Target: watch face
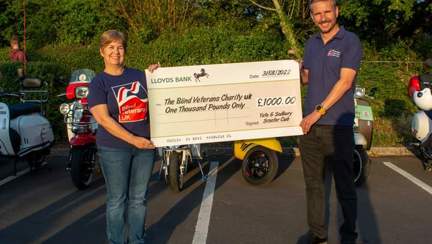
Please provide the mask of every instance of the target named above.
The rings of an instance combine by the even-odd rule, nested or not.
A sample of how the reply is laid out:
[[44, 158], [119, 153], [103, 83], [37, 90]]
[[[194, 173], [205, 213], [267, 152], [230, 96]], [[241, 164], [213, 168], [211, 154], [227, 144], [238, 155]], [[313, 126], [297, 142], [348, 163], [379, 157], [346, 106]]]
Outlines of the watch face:
[[322, 106], [320, 105], [316, 105], [315, 110], [319, 111], [320, 110], [322, 109]]

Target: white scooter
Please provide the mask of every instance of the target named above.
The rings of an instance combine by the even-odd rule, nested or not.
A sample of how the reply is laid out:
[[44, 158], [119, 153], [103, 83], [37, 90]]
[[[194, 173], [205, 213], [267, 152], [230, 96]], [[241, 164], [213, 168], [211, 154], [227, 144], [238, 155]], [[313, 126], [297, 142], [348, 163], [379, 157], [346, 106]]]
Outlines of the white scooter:
[[[23, 159], [27, 161], [31, 169], [36, 169], [46, 164], [45, 159], [49, 152], [54, 140], [52, 128], [50, 123], [43, 115], [44, 110], [43, 105], [48, 101], [48, 91], [42, 89], [43, 83], [38, 79], [30, 79], [29, 78], [21, 80], [22, 89], [18, 92], [0, 92], [0, 97], [2, 100], [0, 103], [0, 157], [6, 157], [14, 159], [15, 170], [18, 159]], [[5, 98], [18, 98], [20, 102], [12, 105], [5, 102]]]
[[411, 132], [413, 136], [417, 139], [417, 142], [411, 144], [418, 149], [423, 166], [426, 171], [432, 171], [432, 99], [432, 73], [427, 73], [423, 75], [411, 77], [408, 88], [408, 92], [410, 97], [420, 110], [414, 114], [411, 123]]

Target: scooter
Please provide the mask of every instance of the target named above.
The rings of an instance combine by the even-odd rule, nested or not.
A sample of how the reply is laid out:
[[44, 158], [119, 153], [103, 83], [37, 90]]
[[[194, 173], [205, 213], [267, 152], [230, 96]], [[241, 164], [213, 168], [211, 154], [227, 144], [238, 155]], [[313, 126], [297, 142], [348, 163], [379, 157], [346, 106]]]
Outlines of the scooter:
[[[242, 160], [242, 175], [247, 182], [253, 185], [260, 185], [270, 183], [276, 175], [278, 168], [278, 161], [277, 152], [282, 152], [282, 147], [279, 141], [274, 138], [269, 139], [263, 139], [236, 141], [234, 143], [234, 157], [238, 159]], [[159, 154], [161, 157], [161, 166], [159, 172], [159, 176], [163, 175], [167, 184], [175, 192], [179, 192], [184, 189], [185, 176], [191, 166], [195, 163], [198, 165], [201, 175], [202, 180], [205, 181], [209, 176], [203, 172], [203, 164], [206, 159], [206, 151], [202, 150], [200, 144], [190, 144], [163, 148], [159, 148]]]
[[[273, 181], [278, 171], [279, 166], [278, 153], [282, 153], [283, 150], [280, 141], [276, 138], [267, 138], [263, 139], [243, 140], [234, 142], [234, 157], [242, 161], [241, 165], [242, 175], [246, 182], [252, 185], [264, 185]], [[356, 114], [355, 119], [354, 132], [355, 148], [353, 153], [354, 157], [354, 181], [357, 186], [361, 186], [367, 179], [370, 168], [371, 161], [368, 156], [367, 152], [371, 147], [373, 132], [373, 113], [367, 99], [372, 99], [376, 89], [371, 90], [370, 95], [365, 95], [365, 89], [360, 87], [356, 87], [355, 92], [355, 110]], [[203, 157], [199, 145], [193, 144], [160, 149], [158, 153], [162, 156], [162, 161], [160, 169], [160, 175], [164, 172], [165, 179], [170, 188], [177, 192], [182, 191], [184, 184], [184, 178], [190, 164], [194, 161], [198, 162], [203, 181], [208, 177], [203, 172], [202, 167]]]
[[354, 131], [354, 141], [355, 145], [354, 152], [354, 182], [356, 186], [362, 186], [366, 181], [370, 173], [371, 161], [367, 153], [367, 151], [371, 148], [373, 136], [373, 112], [368, 100], [373, 98], [377, 88], [372, 88], [368, 94], [366, 94], [366, 90], [364, 88], [357, 86], [354, 93], [355, 110]]
[[265, 139], [260, 139], [236, 141], [234, 143], [234, 157], [239, 160], [242, 160], [242, 165], [241, 169], [243, 178], [249, 183], [253, 185], [262, 185], [270, 183], [276, 175], [279, 167], [278, 157], [277, 153], [282, 153], [282, 146], [277, 138], [267, 138]]
[[[273, 180], [277, 173], [279, 164], [277, 153], [282, 153], [282, 147], [279, 141], [275, 138], [238, 141], [234, 142], [234, 157], [242, 161], [242, 174], [245, 180], [249, 183], [255, 185], [267, 184]], [[365, 89], [361, 87], [356, 87], [354, 95], [355, 107], [354, 141], [355, 145], [353, 154], [354, 158], [354, 181], [357, 186], [361, 186], [366, 182], [370, 169], [371, 160], [366, 152], [371, 148], [373, 133], [373, 115], [372, 110], [367, 99], [373, 99], [373, 95], [376, 91], [376, 87], [372, 89], [369, 95], [366, 95]]]
[[64, 121], [67, 127], [68, 137], [70, 148], [66, 170], [70, 173], [73, 184], [79, 189], [82, 190], [90, 186], [98, 169], [96, 161], [96, 136], [97, 124], [89, 110], [87, 100], [88, 90], [88, 86], [95, 74], [92, 70], [86, 69], [75, 70], [71, 75], [70, 81], [66, 89], [66, 93], [61, 95], [66, 95], [66, 99], [73, 100], [69, 103], [64, 103], [60, 105], [60, 113], [64, 115]]
[[432, 130], [432, 96], [431, 91], [432, 79], [432, 75], [428, 74], [420, 76], [414, 76], [410, 78], [408, 89], [408, 94], [415, 104], [420, 110], [413, 115], [411, 122], [411, 131], [412, 135], [416, 138], [417, 142], [411, 144], [418, 149], [423, 166], [425, 170], [431, 172], [432, 170], [432, 162], [429, 161], [432, 159], [432, 136], [431, 138]]
[[188, 145], [183, 145], [160, 148], [158, 148], [159, 155], [161, 158], [161, 164], [159, 172], [160, 177], [163, 174], [165, 181], [174, 192], [179, 192], [184, 189], [185, 177], [186, 174], [193, 163], [196, 163], [199, 167], [203, 182], [207, 180], [207, 175], [203, 171], [203, 164], [205, 160], [205, 152], [202, 152], [200, 144], [190, 144]]
[[52, 128], [50, 123], [45, 116], [44, 104], [48, 101], [48, 92], [44, 87], [48, 86], [39, 79], [26, 78], [21, 80], [21, 90], [18, 92], [0, 92], [0, 97], [5, 98], [18, 98], [21, 102], [12, 105], [4, 102], [0, 102], [0, 153], [2, 157], [8, 157], [13, 158], [14, 162], [15, 174], [17, 173], [17, 163], [19, 159], [23, 159], [27, 161], [31, 170], [39, 168], [47, 164], [46, 157], [49, 153], [50, 149], [54, 142], [54, 137]]

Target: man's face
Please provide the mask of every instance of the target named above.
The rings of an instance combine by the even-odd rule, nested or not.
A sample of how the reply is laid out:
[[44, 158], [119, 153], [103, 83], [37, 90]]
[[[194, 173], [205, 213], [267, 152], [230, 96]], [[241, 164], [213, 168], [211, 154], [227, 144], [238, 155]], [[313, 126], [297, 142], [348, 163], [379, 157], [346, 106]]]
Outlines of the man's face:
[[337, 7], [333, 5], [333, 1], [329, 0], [327, 1], [320, 1], [316, 2], [311, 5], [311, 16], [315, 25], [320, 28], [321, 32], [325, 34], [331, 32], [333, 29], [335, 27], [338, 15], [338, 9]]
[[18, 42], [14, 41], [12, 41], [11, 44], [11, 48], [15, 50], [18, 50], [19, 49], [19, 45]]

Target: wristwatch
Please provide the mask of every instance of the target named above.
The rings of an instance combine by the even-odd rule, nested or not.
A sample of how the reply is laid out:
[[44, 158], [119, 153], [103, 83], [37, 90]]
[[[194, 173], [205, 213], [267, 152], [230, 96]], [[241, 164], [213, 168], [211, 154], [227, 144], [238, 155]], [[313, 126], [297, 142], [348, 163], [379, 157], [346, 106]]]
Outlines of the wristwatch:
[[321, 105], [323, 104], [319, 104], [315, 106], [315, 111], [319, 113], [321, 116], [325, 114], [326, 113], [326, 109]]

